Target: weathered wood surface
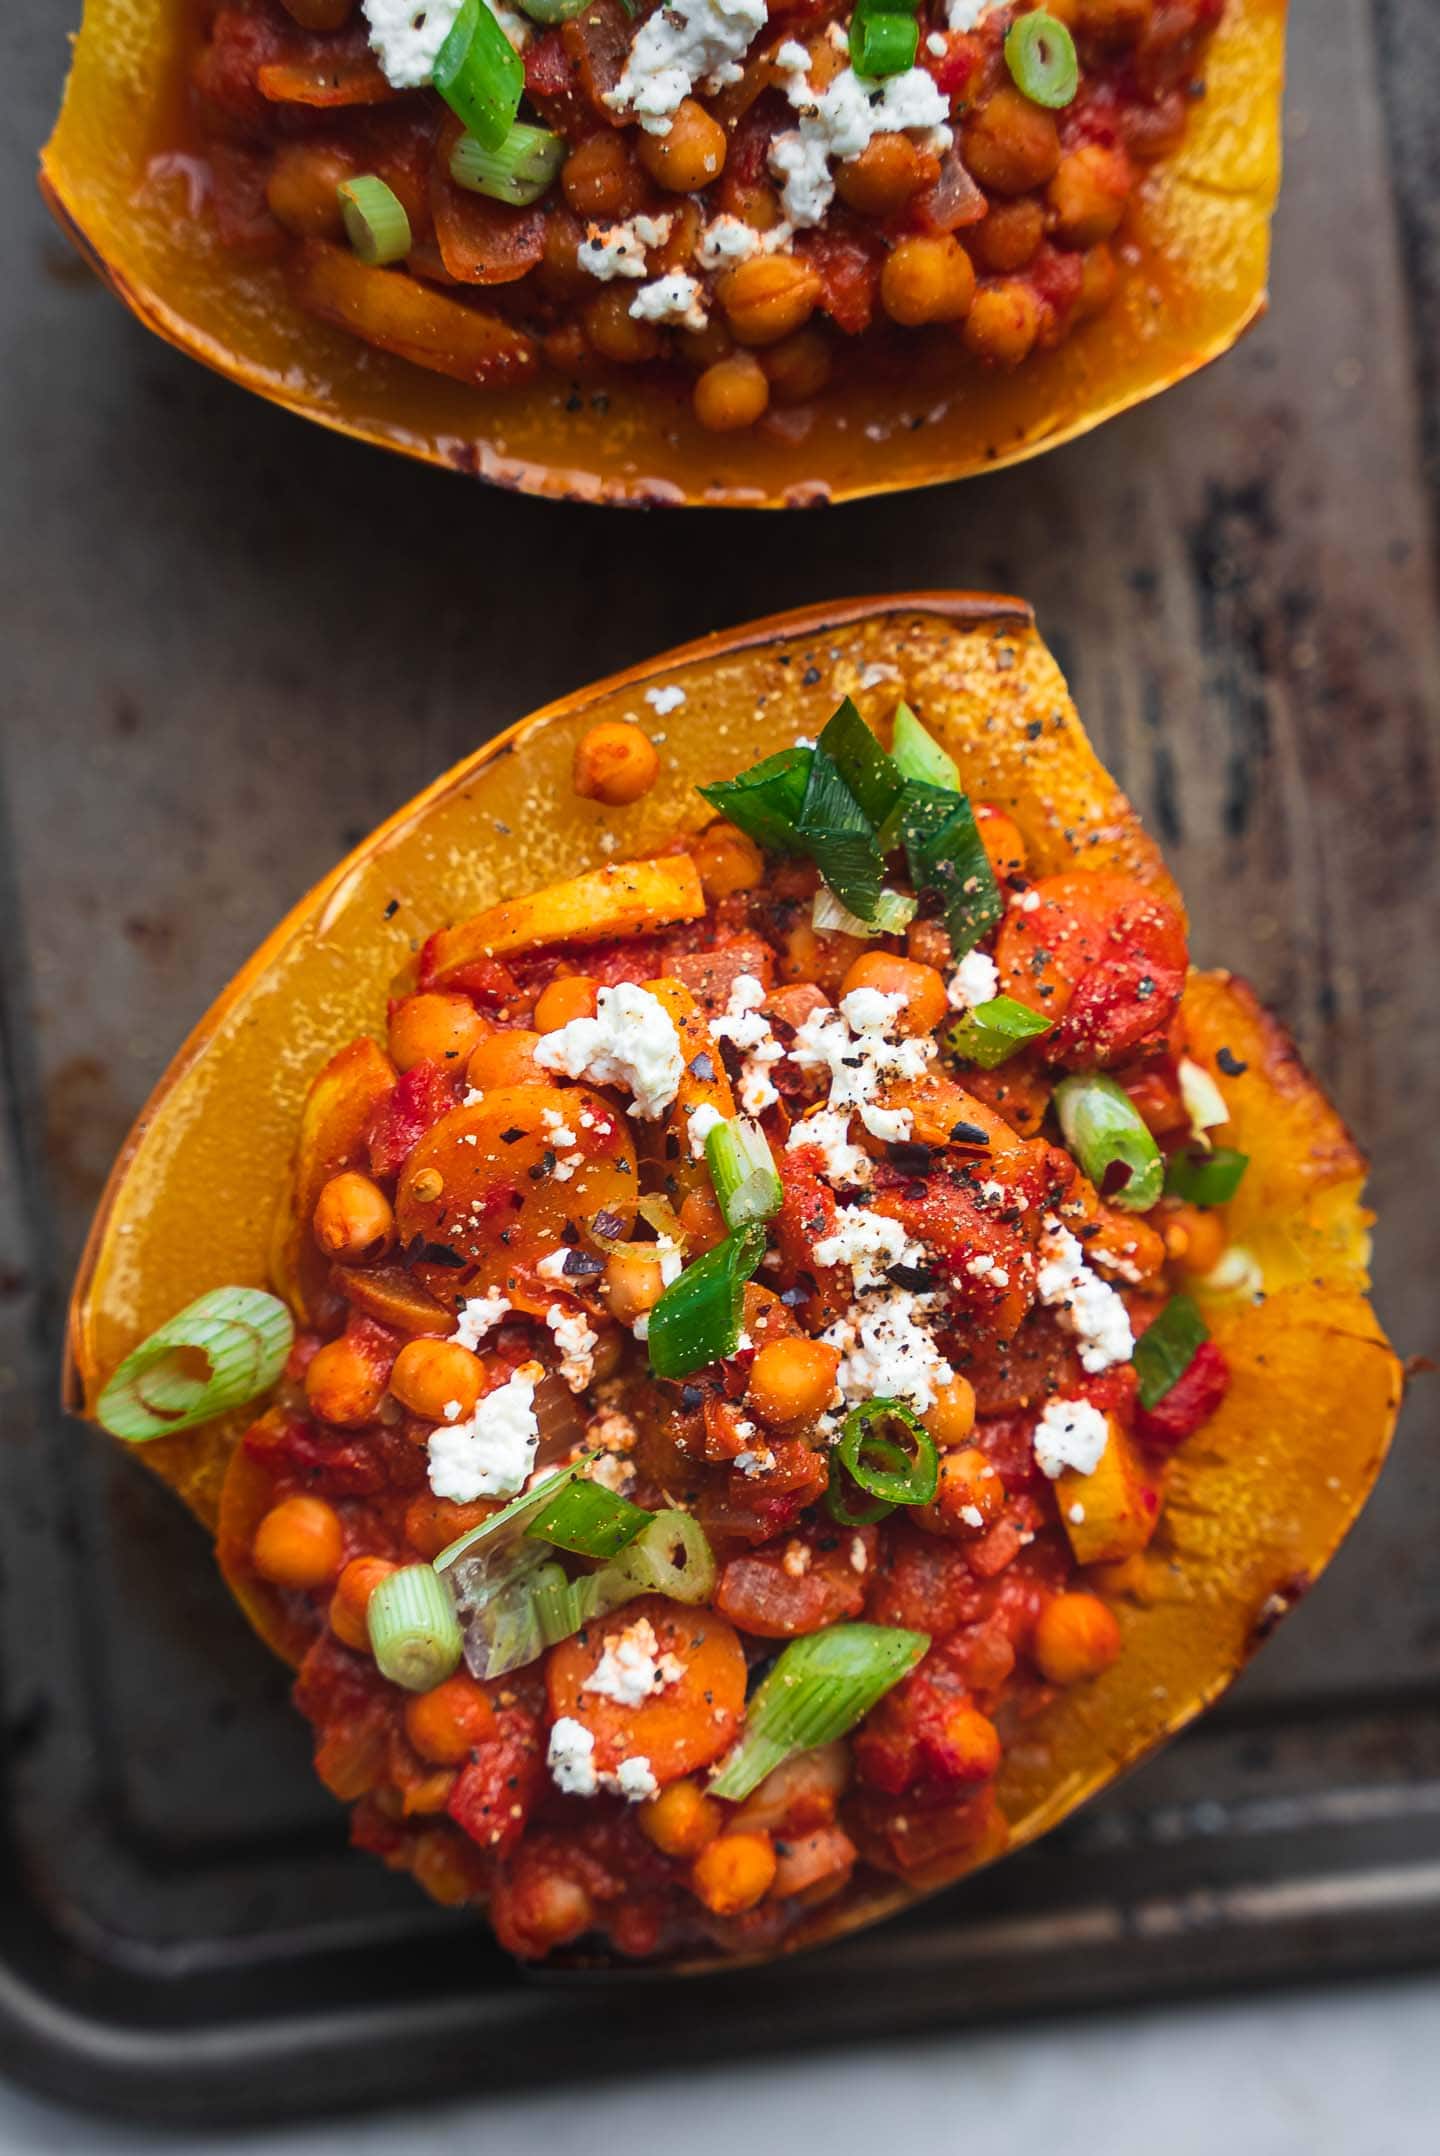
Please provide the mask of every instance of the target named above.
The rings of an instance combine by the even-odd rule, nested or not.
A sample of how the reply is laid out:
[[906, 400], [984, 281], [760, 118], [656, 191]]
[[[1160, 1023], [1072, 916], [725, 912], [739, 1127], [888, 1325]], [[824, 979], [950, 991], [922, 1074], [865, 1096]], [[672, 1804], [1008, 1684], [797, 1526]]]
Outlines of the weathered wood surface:
[[[1097, 742], [1163, 840], [1191, 902], [1198, 956], [1245, 971], [1285, 1016], [1375, 1157], [1378, 1302], [1403, 1352], [1433, 1351], [1440, 1256], [1436, 821], [1440, 684], [1435, 516], [1440, 465], [1440, 175], [1433, 109], [1440, 82], [1440, 14], [1428, 0], [1297, 0], [1272, 315], [1228, 361], [1086, 441], [991, 481], [781, 521], [603, 515], [499, 496], [337, 441], [244, 397], [144, 336], [78, 267], [28, 196], [27, 162], [58, 88], [72, 0], [35, 0], [7, 12], [13, 267], [5, 282], [3, 700], [0, 781], [13, 1202], [0, 1209], [0, 1305], [13, 1371], [87, 1531], [157, 1518], [155, 1496], [48, 1415], [55, 1310], [104, 1170], [136, 1107], [187, 1026], [281, 912], [359, 833], [492, 730], [553, 694], [707, 628], [808, 598], [929, 584], [1016, 589], [1033, 599]], [[1440, 1678], [1440, 1392], [1420, 1384], [1382, 1491], [1326, 1584], [1246, 1684], [1250, 1704], [1339, 1715], [1356, 1696], [1420, 1697]], [[172, 1730], [133, 1661], [113, 1681], [157, 1747]], [[155, 1595], [124, 1547], [103, 1556], [105, 1596]]]

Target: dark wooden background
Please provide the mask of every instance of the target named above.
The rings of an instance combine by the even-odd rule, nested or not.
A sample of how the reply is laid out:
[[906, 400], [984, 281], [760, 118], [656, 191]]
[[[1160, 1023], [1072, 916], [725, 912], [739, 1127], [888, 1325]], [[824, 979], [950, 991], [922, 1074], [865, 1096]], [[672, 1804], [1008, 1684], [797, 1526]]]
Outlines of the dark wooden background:
[[[1272, 314], [1228, 360], [1137, 413], [1020, 471], [927, 493], [783, 519], [600, 513], [499, 496], [335, 439], [247, 398], [144, 336], [73, 258], [32, 195], [30, 168], [58, 92], [76, 0], [26, 0], [5, 10], [3, 370], [0, 374], [0, 945], [10, 1156], [0, 1155], [0, 1350], [7, 1440], [43, 1471], [30, 1489], [36, 1533], [70, 1530], [114, 1645], [93, 1684], [124, 1717], [121, 1808], [161, 1839], [311, 1812], [274, 1678], [228, 1619], [184, 1525], [131, 1468], [59, 1424], [49, 1401], [58, 1303], [105, 1169], [136, 1108], [190, 1022], [284, 909], [341, 851], [442, 767], [542, 699], [695, 633], [801, 600], [921, 585], [1013, 589], [1032, 599], [1100, 750], [1161, 838], [1190, 899], [1198, 957], [1244, 970], [1286, 1018], [1375, 1158], [1377, 1302], [1403, 1354], [1435, 1353], [1440, 1246], [1436, 816], [1440, 702], [1435, 508], [1440, 497], [1440, 10], [1427, 0], [1296, 0]], [[1370, 1751], [1375, 1774], [1414, 1783], [1396, 1729], [1440, 1704], [1440, 1394], [1417, 1382], [1395, 1460], [1363, 1525], [1312, 1602], [1245, 1682], [1241, 1711], [1284, 1725], [1389, 1704], [1398, 1720]], [[145, 1764], [199, 1717], [211, 1731], [210, 1777], [178, 1803]], [[91, 1739], [73, 1731], [34, 1771], [51, 1808], [80, 1800], [63, 1776]], [[86, 1886], [66, 1878], [68, 1920], [84, 1926]], [[1165, 1769], [1176, 1803], [1198, 1795], [1183, 1766]]]

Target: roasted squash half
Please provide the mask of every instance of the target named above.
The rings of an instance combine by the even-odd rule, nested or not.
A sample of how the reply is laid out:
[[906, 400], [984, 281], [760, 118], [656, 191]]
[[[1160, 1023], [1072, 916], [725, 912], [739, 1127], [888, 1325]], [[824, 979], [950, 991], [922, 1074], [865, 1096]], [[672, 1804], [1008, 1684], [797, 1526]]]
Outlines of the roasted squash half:
[[[66, 1393], [77, 1414], [92, 1413], [102, 1382], [140, 1338], [203, 1289], [268, 1278], [278, 1194], [286, 1193], [306, 1093], [323, 1058], [384, 1016], [387, 986], [430, 926], [616, 857], [641, 856], [706, 818], [696, 787], [816, 730], [845, 694], [877, 721], [905, 696], [957, 758], [965, 787], [1015, 817], [1038, 875], [1075, 861], [1124, 869], [1173, 902], [1176, 892], [1132, 809], [1099, 764], [1026, 606], [1010, 599], [938, 594], [807, 609], [713, 636], [549, 706], [487, 744], [384, 825], [295, 909], [208, 1013], [158, 1086], [117, 1162], [85, 1254], [70, 1314]], [[1401, 1387], [1397, 1363], [1366, 1299], [1365, 1161], [1277, 1024], [1230, 974], [1194, 972], [1184, 1001], [1189, 1040], [1228, 1072], [1234, 1142], [1252, 1161], [1225, 1223], [1258, 1264], [1264, 1296], [1207, 1307], [1212, 1333], [1231, 1365], [1232, 1389], [1201, 1437], [1176, 1457], [1160, 1531], [1143, 1556], [1100, 1573], [1124, 1634], [1121, 1658], [1091, 1685], [1054, 1699], [1003, 1765], [998, 1793], [1012, 1848], [1035, 1838], [1208, 1706], [1327, 1563], [1369, 1493], [1387, 1450]], [[221, 1541], [221, 1561], [262, 1635], [292, 1660], [303, 1646], [282, 1599], [245, 1566], [256, 1497], [235, 1440], [246, 1417], [147, 1445], [143, 1455]], [[683, 687], [683, 713], [668, 720], [660, 782], [635, 806], [609, 811], [575, 796], [569, 780], [576, 741], [593, 724], [637, 710], [644, 689]], [[955, 1874], [943, 1867], [906, 1884], [872, 1882], [816, 1912], [789, 1943], [829, 1937], [892, 1911]]]
[[1207, 59], [1207, 86], [1177, 154], [1151, 170], [1139, 194], [1119, 292], [1102, 313], [1010, 375], [963, 373], [942, 353], [933, 380], [914, 375], [925, 423], [902, 424], [892, 383], [860, 376], [817, 402], [813, 425], [799, 437], [766, 429], [716, 438], [697, 426], [686, 395], [657, 397], [651, 383], [617, 374], [602, 400], [578, 399], [558, 374], [510, 392], [481, 392], [374, 351], [295, 309], [278, 267], [241, 263], [225, 252], [202, 219], [176, 214], [177, 171], [165, 178], [151, 160], [187, 145], [183, 83], [191, 0], [86, 0], [63, 110], [42, 159], [41, 185], [56, 214], [116, 293], [149, 328], [244, 386], [338, 431], [533, 494], [620, 503], [804, 506], [939, 482], [1021, 460], [1082, 433], [1193, 372], [1231, 346], [1265, 305], [1270, 221], [1279, 181], [1285, 0], [1230, 0]]

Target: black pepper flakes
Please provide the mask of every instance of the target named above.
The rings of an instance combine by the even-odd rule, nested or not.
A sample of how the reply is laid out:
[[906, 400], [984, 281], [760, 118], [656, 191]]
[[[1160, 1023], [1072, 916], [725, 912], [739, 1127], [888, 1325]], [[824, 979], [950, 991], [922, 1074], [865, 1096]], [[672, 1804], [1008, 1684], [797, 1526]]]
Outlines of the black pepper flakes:
[[1248, 1068], [1248, 1063], [1237, 1058], [1227, 1046], [1222, 1046], [1215, 1057], [1220, 1070], [1227, 1076], [1236, 1077], [1244, 1074]]

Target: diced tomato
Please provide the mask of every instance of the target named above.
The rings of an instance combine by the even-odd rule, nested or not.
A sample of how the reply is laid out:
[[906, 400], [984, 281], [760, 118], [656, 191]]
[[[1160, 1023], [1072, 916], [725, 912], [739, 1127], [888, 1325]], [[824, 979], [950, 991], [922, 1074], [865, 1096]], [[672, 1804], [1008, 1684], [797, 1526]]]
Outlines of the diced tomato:
[[477, 1744], [471, 1760], [459, 1771], [445, 1810], [478, 1846], [502, 1859], [515, 1847], [524, 1833], [541, 1784], [542, 1768], [539, 1727], [535, 1718], [520, 1706], [498, 1709], [496, 1735]]
[[277, 1428], [267, 1419], [249, 1429], [243, 1441], [248, 1452], [268, 1466], [272, 1474], [288, 1477], [330, 1497], [366, 1497], [386, 1491], [408, 1492], [419, 1487], [425, 1478], [425, 1454], [398, 1433], [379, 1424], [360, 1433], [334, 1433], [311, 1422], [287, 1417]]
[[874, 1563], [877, 1530], [870, 1526], [849, 1530], [813, 1530], [729, 1561], [722, 1570], [714, 1602], [741, 1629], [764, 1638], [785, 1638], [813, 1632], [829, 1624], [859, 1616], [864, 1604], [868, 1577]]
[[744, 974], [756, 977], [768, 988], [773, 971], [774, 953], [760, 937], [746, 935], [718, 945], [712, 949], [682, 954], [672, 959], [669, 972], [684, 983], [706, 1014], [724, 1012], [735, 981]]
[[759, 1544], [789, 1531], [823, 1492], [828, 1482], [828, 1459], [798, 1439], [775, 1442], [770, 1447], [775, 1464], [764, 1474], [751, 1475], [740, 1469], [732, 1469], [721, 1484], [709, 1487], [700, 1498], [696, 1513], [708, 1535]]
[[821, 281], [819, 306], [845, 334], [859, 334], [871, 324], [878, 295], [882, 250], [879, 234], [834, 213], [824, 226], [803, 233], [796, 248], [818, 271]]
[[915, 64], [930, 74], [940, 90], [952, 100], [965, 93], [972, 79], [983, 66], [984, 48], [978, 39], [968, 33], [943, 33], [944, 51], [934, 51], [935, 37], [927, 34], [921, 41]]
[[396, 1176], [420, 1139], [459, 1103], [460, 1076], [451, 1064], [424, 1059], [411, 1067], [399, 1080], [373, 1117], [367, 1139], [371, 1172], [378, 1178]]
[[1081, 1068], [1122, 1062], [1151, 1041], [1163, 1040], [1183, 992], [1188, 956], [1185, 928], [1176, 910], [1130, 878], [1105, 872], [1065, 871], [1031, 887], [1037, 902], [1032, 908], [1011, 907], [999, 933], [996, 952], [1003, 990], [1054, 1021], [1054, 1029], [1041, 1045], [1046, 1059]]
[[[817, 1148], [802, 1145], [781, 1155], [778, 1162], [783, 1194], [781, 1208], [774, 1222], [774, 1233], [783, 1264], [778, 1279], [791, 1286], [803, 1275], [821, 1282], [825, 1269], [817, 1266], [813, 1254], [815, 1243], [834, 1233], [837, 1213], [834, 1195], [823, 1174], [824, 1160]], [[828, 1301], [836, 1313], [848, 1303], [849, 1295], [838, 1287]]]
[[1228, 1391], [1230, 1380], [1229, 1365], [1221, 1349], [1209, 1339], [1200, 1345], [1186, 1370], [1153, 1408], [1135, 1407], [1135, 1431], [1143, 1443], [1153, 1450], [1167, 1453], [1175, 1449], [1198, 1430], [1215, 1413]]
[[983, 1596], [962, 1547], [893, 1519], [888, 1522], [866, 1602], [866, 1614], [873, 1622], [928, 1632], [933, 1642], [945, 1638], [961, 1624], [975, 1621], [983, 1606]]

